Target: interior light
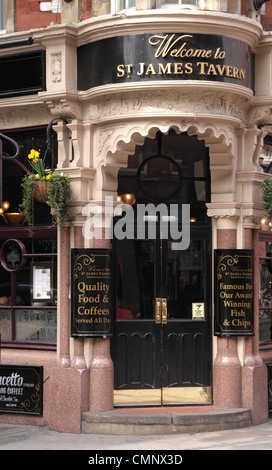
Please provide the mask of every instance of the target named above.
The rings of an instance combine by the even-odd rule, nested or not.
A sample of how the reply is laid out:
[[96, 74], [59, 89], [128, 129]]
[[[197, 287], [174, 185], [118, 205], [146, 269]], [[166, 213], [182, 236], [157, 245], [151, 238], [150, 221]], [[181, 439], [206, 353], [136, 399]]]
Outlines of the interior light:
[[3, 210], [5, 211], [9, 209], [10, 205], [9, 201], [3, 201], [2, 206]]
[[126, 204], [133, 205], [136, 201], [135, 195], [132, 193], [127, 193], [125, 194], [119, 195], [117, 196], [117, 200], [118, 202], [122, 202]]

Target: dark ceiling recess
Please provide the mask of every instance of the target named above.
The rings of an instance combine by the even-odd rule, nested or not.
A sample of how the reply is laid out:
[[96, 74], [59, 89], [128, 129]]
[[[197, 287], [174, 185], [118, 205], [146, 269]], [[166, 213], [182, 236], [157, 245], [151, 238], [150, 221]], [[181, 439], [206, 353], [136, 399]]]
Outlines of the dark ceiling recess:
[[258, 10], [262, 7], [262, 5], [268, 1], [271, 1], [269, 0], [254, 0], [254, 7], [257, 11]]

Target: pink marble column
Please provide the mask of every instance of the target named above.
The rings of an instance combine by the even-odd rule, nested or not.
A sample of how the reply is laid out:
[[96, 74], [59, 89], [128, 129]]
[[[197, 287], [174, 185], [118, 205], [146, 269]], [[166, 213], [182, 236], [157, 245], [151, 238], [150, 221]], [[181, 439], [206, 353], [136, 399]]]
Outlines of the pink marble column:
[[93, 353], [90, 368], [90, 411], [108, 411], [113, 409], [113, 391], [114, 387], [113, 372], [113, 365], [110, 353], [110, 339], [106, 338], [95, 338], [93, 346]]
[[[110, 351], [110, 338], [94, 338], [93, 343], [93, 352], [90, 367], [90, 411], [108, 411], [113, 409], [114, 375], [114, 369]], [[105, 238], [102, 239], [94, 238], [94, 247], [99, 248], [110, 248], [110, 240]]]
[[69, 316], [70, 308], [69, 294], [70, 282], [69, 276], [70, 268], [69, 264], [70, 254], [70, 227], [66, 227], [62, 230], [59, 230], [58, 237], [59, 235], [58, 257], [59, 259], [60, 273], [58, 278], [61, 284], [61, 288], [59, 290], [59, 306], [60, 310], [59, 323], [59, 353], [58, 364], [63, 367], [70, 367], [70, 314]]
[[[84, 355], [84, 339], [82, 338], [74, 338], [74, 353], [73, 358], [71, 363], [71, 367], [78, 369], [85, 369], [86, 367], [86, 363]], [[81, 226], [75, 226], [74, 229], [74, 244], [75, 248], [80, 248], [84, 247], [84, 239]]]
[[257, 425], [266, 422], [268, 418], [268, 398], [267, 375], [267, 369], [260, 356], [259, 349], [259, 235], [258, 230], [250, 230], [251, 234], [251, 245], [250, 243], [246, 228], [246, 248], [254, 248], [254, 336], [245, 338], [245, 362], [242, 371], [242, 404], [244, 408], [250, 408], [252, 413], [252, 420], [254, 425]]
[[[236, 337], [221, 337], [219, 336], [217, 340], [217, 355], [214, 364], [214, 372], [213, 389], [214, 405], [221, 408], [240, 408], [242, 405], [242, 369], [237, 350], [237, 341]], [[227, 249], [236, 248], [236, 229], [217, 229], [217, 245], [218, 249], [223, 248]]]
[[[53, 367], [50, 374], [50, 394], [52, 406], [48, 424], [50, 429], [61, 432], [77, 433], [81, 433], [81, 422], [82, 412], [87, 411], [89, 407], [89, 369], [86, 368], [86, 363], [84, 357], [84, 344], [81, 338], [75, 340], [74, 349], [74, 354], [72, 362], [70, 360], [70, 300], [69, 296], [70, 288], [70, 229], [64, 228], [60, 233], [60, 247], [59, 252], [60, 274], [60, 319], [59, 323], [60, 333], [60, 358], [58, 363], [61, 367]], [[82, 239], [80, 233], [81, 228], [77, 227], [75, 234], [75, 243], [82, 245]]]

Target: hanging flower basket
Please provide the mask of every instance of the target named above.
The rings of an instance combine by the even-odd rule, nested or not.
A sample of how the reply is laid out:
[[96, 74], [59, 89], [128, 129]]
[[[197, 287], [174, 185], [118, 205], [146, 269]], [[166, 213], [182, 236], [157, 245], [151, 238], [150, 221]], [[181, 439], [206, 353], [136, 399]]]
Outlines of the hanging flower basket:
[[63, 229], [65, 220], [66, 220], [71, 198], [71, 186], [70, 179], [62, 174], [55, 172], [54, 169], [45, 169], [43, 161], [39, 158], [39, 152], [32, 149], [28, 156], [31, 165], [35, 172], [24, 176], [22, 183], [22, 202], [20, 206], [21, 212], [27, 216], [28, 225], [33, 225], [34, 221], [33, 207], [34, 209], [33, 198], [48, 205], [54, 210], [57, 216], [56, 219], [56, 223]]
[[48, 199], [48, 180], [36, 180], [33, 192], [34, 198], [38, 201], [42, 203], [46, 203]]

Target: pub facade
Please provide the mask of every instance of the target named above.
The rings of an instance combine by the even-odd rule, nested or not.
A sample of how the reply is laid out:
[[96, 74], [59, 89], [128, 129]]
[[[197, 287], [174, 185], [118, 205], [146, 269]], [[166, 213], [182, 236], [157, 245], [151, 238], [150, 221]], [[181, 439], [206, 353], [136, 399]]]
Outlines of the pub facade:
[[[1, 330], [2, 399], [1, 420], [8, 423], [41, 424], [58, 431], [80, 433], [83, 412], [106, 412], [121, 408], [204, 405], [226, 410], [248, 409], [254, 425], [267, 421], [269, 408], [268, 370], [272, 360], [271, 336], [260, 344], [259, 293], [259, 234], [264, 213], [261, 186], [265, 175], [259, 159], [271, 124], [271, 33], [264, 31], [254, 4], [242, 15], [240, 1], [136, 2], [93, 2], [93, 16], [75, 24], [67, 23], [6, 34], [0, 42], [0, 59], [4, 73], [0, 83], [0, 107], [2, 142], [1, 160], [1, 200], [3, 212], [0, 228], [1, 256], [0, 326]], [[11, 219], [20, 205], [22, 179], [29, 165], [28, 156], [31, 149], [39, 150], [47, 166], [70, 178], [72, 193], [68, 216], [62, 228], [51, 224], [57, 217], [44, 202], [34, 201], [34, 223], [30, 230], [26, 220]], [[34, 384], [36, 379], [40, 405], [32, 408], [18, 398], [23, 383]], [[12, 381], [17, 399], [7, 392], [8, 381]], [[68, 16], [73, 4], [62, 2]], [[265, 328], [271, 329], [271, 311]]]

